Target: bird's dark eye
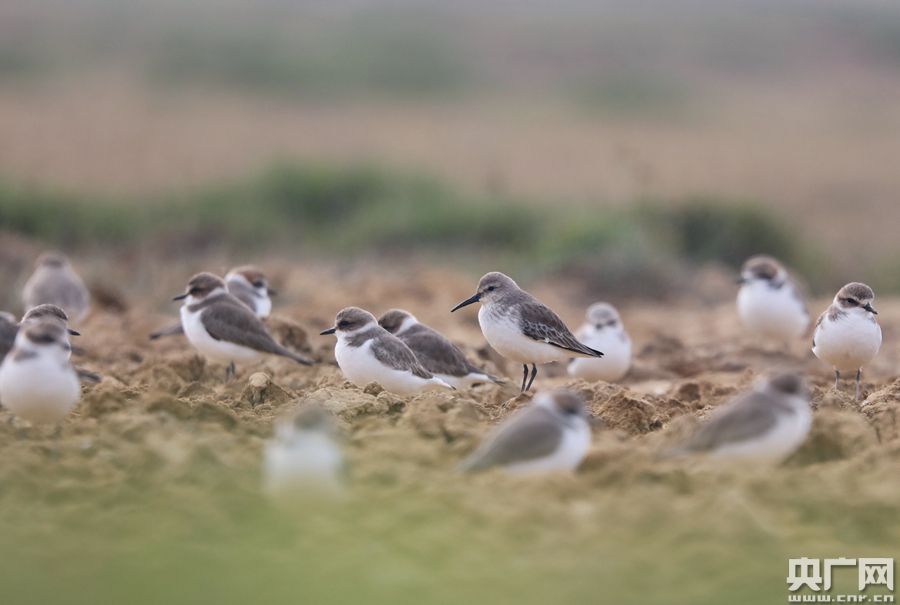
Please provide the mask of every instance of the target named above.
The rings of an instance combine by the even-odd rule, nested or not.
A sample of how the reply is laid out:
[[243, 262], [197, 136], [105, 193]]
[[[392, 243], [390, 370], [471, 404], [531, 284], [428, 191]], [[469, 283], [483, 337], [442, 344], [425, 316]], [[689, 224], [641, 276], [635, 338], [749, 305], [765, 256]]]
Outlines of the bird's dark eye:
[[193, 287], [192, 287], [188, 290], [188, 294], [193, 295], [201, 292], [201, 288], [195, 286]]
[[489, 286], [486, 290], [486, 291], [491, 292], [497, 289], [496, 288], [495, 286]]
[[345, 329], [350, 326], [350, 322], [347, 320], [340, 320], [342, 321], [338, 322], [337, 327], [340, 329]]
[[262, 281], [256, 281], [251, 284], [256, 288], [261, 288], [265, 287], [265, 283]]
[[851, 298], [846, 298], [845, 301], [848, 305], [853, 306], [858, 306], [859, 302], [855, 299]]

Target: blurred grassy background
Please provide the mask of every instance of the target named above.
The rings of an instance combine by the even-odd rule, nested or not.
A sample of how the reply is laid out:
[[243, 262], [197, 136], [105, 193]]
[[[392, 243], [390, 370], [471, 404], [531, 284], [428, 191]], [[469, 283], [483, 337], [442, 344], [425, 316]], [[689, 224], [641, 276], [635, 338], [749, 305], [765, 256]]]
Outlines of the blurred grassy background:
[[261, 228], [275, 232], [271, 242], [303, 246], [330, 254], [396, 250], [460, 248], [506, 254], [535, 269], [579, 268], [615, 281], [644, 268], [649, 294], [670, 290], [682, 269], [710, 260], [732, 266], [759, 250], [781, 255], [823, 293], [852, 278], [870, 281], [881, 291], [900, 291], [899, 247], [892, 233], [900, 217], [900, 175], [893, 160], [900, 155], [900, 6], [889, 3], [803, 0], [744, 3], [692, 0], [675, 8], [663, 1], [530, 3], [526, 6], [360, 0], [335, 6], [312, 2], [140, 2], [123, 4], [109, 0], [51, 0], [39, 4], [11, 1], [0, 9], [0, 226], [66, 246], [158, 236], [161, 250], [207, 242], [245, 246]]

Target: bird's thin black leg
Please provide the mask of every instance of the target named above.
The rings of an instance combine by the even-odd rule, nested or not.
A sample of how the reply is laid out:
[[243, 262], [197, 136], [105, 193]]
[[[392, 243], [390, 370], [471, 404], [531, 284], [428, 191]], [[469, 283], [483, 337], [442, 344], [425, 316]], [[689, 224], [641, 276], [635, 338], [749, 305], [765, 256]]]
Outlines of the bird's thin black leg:
[[236, 368], [233, 361], [229, 363], [226, 369], [226, 382], [231, 380], [235, 377], [236, 373]]
[[862, 372], [861, 368], [859, 368], [856, 375], [856, 401], [859, 401], [861, 396], [861, 382]]
[[835, 390], [839, 390], [840, 372], [839, 370], [835, 370]]
[[530, 389], [534, 381], [537, 374], [537, 369], [536, 364], [532, 364], [532, 370], [531, 372], [530, 379], [526, 388], [526, 391]]
[[523, 364], [523, 369], [524, 371], [523, 375], [523, 379], [521, 388], [521, 392], [525, 393], [526, 389], [526, 383], [528, 376], [528, 366], [527, 364]]

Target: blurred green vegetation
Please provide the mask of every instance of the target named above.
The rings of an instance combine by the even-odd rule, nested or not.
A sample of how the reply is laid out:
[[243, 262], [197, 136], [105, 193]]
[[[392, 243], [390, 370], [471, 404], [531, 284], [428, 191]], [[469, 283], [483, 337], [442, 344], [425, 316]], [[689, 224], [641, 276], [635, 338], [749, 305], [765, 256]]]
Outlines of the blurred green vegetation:
[[402, 175], [367, 167], [339, 169], [319, 166], [281, 164], [247, 179], [175, 195], [141, 199], [104, 199], [9, 185], [0, 185], [0, 226], [62, 248], [147, 245], [163, 254], [175, 251], [196, 251], [211, 247], [256, 250], [285, 246], [342, 257], [369, 253], [385, 255], [418, 252], [462, 260], [487, 253], [530, 268], [534, 272], [575, 272], [590, 286], [614, 283], [622, 294], [664, 294], [676, 292], [680, 277], [705, 263], [719, 263], [735, 269], [750, 255], [763, 252], [775, 255], [818, 282], [829, 278], [813, 267], [809, 248], [781, 219], [759, 203], [700, 197], [682, 200], [642, 200], [613, 207], [568, 204], [563, 212], [552, 204], [465, 194], [427, 177]]

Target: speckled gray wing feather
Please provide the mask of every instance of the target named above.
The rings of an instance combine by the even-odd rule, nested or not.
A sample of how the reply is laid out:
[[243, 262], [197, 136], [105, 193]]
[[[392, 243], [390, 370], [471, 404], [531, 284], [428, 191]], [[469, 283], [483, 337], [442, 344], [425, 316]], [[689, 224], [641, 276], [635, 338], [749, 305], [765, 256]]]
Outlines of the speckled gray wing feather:
[[402, 341], [408, 345], [425, 369], [435, 374], [442, 374], [459, 377], [465, 376], [471, 372], [481, 372], [470, 364], [461, 350], [446, 338], [432, 329], [422, 325], [418, 325], [403, 332], [400, 337]]
[[262, 321], [250, 310], [235, 298], [218, 300], [203, 311], [200, 317], [203, 324], [210, 336], [217, 340], [222, 340], [262, 352], [288, 357], [300, 363], [311, 364], [311, 361], [287, 349], [275, 341], [268, 332]]
[[480, 471], [495, 466], [505, 465], [537, 459], [552, 454], [560, 445], [563, 434], [563, 429], [550, 411], [540, 407], [531, 407], [517, 415], [502, 427], [461, 464], [461, 470], [468, 472]]
[[593, 357], [602, 357], [603, 353], [595, 350], [581, 343], [571, 332], [564, 323], [551, 309], [536, 301], [526, 301], [519, 303], [520, 327], [524, 335], [535, 340], [543, 342], [562, 349]]
[[777, 408], [765, 393], [751, 393], [710, 418], [684, 445], [680, 450], [693, 452], [714, 450], [725, 445], [738, 443], [759, 437], [774, 427], [778, 419]]
[[410, 371], [416, 376], [425, 379], [433, 378], [433, 375], [424, 368], [410, 348], [402, 340], [385, 331], [373, 339], [372, 351], [378, 361], [391, 368], [402, 371]]

